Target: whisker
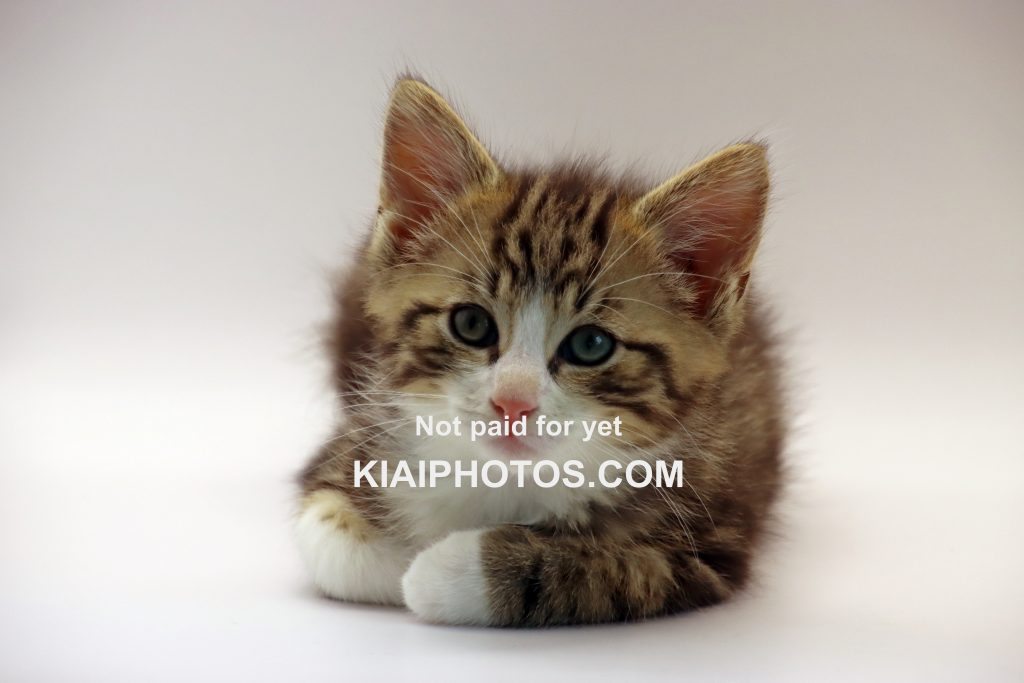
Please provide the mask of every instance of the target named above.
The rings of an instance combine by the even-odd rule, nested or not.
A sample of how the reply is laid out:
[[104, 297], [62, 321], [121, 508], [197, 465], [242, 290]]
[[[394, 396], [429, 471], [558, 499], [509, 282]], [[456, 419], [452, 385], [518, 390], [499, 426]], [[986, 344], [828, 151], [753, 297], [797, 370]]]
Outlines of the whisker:
[[[460, 232], [459, 235], [469, 234], [469, 228], [463, 219], [455, 209], [454, 205], [446, 202], [444, 207], [447, 212], [455, 217], [462, 225], [464, 229], [464, 233]], [[437, 232], [433, 230], [425, 223], [420, 220], [419, 225], [426, 229], [430, 230], [434, 234], [443, 239]], [[422, 202], [410, 201], [407, 200], [410, 204], [429, 207], [429, 205]], [[482, 243], [476, 243], [479, 252], [482, 256], [484, 254], [483, 250], [484, 248]], [[473, 261], [477, 267], [483, 270], [482, 264], [475, 259]], [[474, 246], [464, 241], [462, 243], [468, 247]], [[460, 253], [463, 257], [468, 259], [465, 254]], [[440, 200], [444, 202], [444, 199], [437, 195]], [[454, 245], [448, 242], [451, 247], [455, 249]]]
[[[376, 439], [391, 433], [401, 428], [412, 421], [412, 419], [405, 419], [402, 423], [394, 426], [378, 434], [373, 435], [348, 449], [340, 453], [334, 454], [321, 465], [326, 465], [332, 463], [336, 460], [346, 455], [352, 451]], [[347, 432], [344, 436], [355, 432]], [[371, 425], [375, 427], [380, 425]]]
[[485, 242], [476, 213], [470, 204], [468, 207], [473, 219], [481, 250], [487, 260], [489, 266], [493, 268], [494, 264], [493, 258], [486, 246]]
[[353, 434], [385, 425], [400, 422], [410, 422], [414, 420], [414, 418], [399, 418], [380, 422], [379, 422], [356, 429], [345, 429], [343, 433], [324, 442], [321, 446], [325, 446], [345, 438]]
[[[617, 300], [630, 301], [647, 305], [662, 311], [683, 322], [687, 322], [686, 319], [667, 309], [645, 300], [626, 297], [603, 297], [604, 300]], [[612, 309], [621, 314], [622, 313], [613, 308]], [[607, 308], [612, 308], [610, 307], [604, 306]]]
[[629, 246], [624, 249], [609, 263], [602, 268], [588, 283], [588, 287], [597, 282], [604, 273], [605, 273], [627, 254], [648, 235], [642, 231], [636, 239]]
[[414, 223], [419, 227], [430, 232], [445, 243], [467, 262], [479, 269], [484, 270], [483, 266], [474, 258], [471, 258], [458, 248], [450, 241], [427, 224], [413, 218], [392, 210], [393, 214], [399, 217]]
[[355, 395], [374, 394], [395, 395], [399, 396], [418, 397], [447, 398], [444, 394], [439, 394], [417, 393], [394, 390], [355, 390], [357, 391], [339, 392], [332, 394], [337, 397], [351, 396]]
[[433, 267], [451, 271], [460, 275], [481, 285], [485, 284], [483, 280], [471, 274], [456, 268], [433, 262], [417, 261], [413, 261], [396, 264], [380, 270], [380, 272], [384, 272], [395, 269], [413, 267]]
[[[407, 170], [389, 162], [388, 166], [403, 173], [418, 183], [440, 202], [446, 212], [454, 214], [468, 231], [468, 227], [458, 214], [453, 209], [453, 204], [445, 197], [434, 188]], [[443, 240], [464, 258], [469, 260], [465, 255], [447, 240], [429, 227], [424, 222], [413, 219], [394, 212], [395, 214], [419, 224], [423, 228], [430, 230], [437, 236]], [[410, 201], [412, 204], [429, 207], [429, 205], [419, 202]], [[477, 267], [483, 270], [482, 264], [476, 262]]]
[[644, 278], [665, 275], [673, 275], [683, 277], [691, 277], [716, 281], [724, 284], [726, 280], [717, 277], [684, 271], [663, 271], [647, 273], [628, 278], [612, 284], [602, 287], [594, 292], [596, 294], [627, 283]]

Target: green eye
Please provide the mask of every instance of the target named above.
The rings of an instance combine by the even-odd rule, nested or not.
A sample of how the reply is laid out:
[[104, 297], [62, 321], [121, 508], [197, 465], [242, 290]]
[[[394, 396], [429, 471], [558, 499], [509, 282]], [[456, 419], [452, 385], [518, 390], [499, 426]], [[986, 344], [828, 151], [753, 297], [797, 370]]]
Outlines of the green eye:
[[498, 341], [497, 326], [492, 317], [480, 306], [470, 304], [457, 307], [451, 312], [450, 325], [453, 334], [461, 341], [470, 346], [483, 348], [494, 345]]
[[615, 339], [607, 331], [592, 325], [588, 325], [577, 328], [566, 337], [561, 346], [560, 353], [564, 359], [573, 364], [588, 366], [597, 365], [607, 360], [615, 349]]

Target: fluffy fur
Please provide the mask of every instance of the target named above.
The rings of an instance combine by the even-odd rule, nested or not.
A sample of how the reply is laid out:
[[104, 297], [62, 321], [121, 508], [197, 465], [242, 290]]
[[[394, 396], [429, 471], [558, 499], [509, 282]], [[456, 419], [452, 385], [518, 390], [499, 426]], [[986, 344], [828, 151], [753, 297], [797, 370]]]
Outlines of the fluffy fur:
[[[337, 313], [328, 342], [337, 390], [347, 417], [302, 473], [297, 536], [315, 582], [326, 594], [345, 600], [404, 603], [429, 621], [510, 626], [534, 626], [639, 619], [705, 606], [727, 599], [745, 584], [781, 484], [780, 455], [785, 435], [776, 361], [762, 313], [746, 287], [767, 201], [769, 169], [761, 144], [735, 144], [652, 189], [576, 164], [531, 171], [499, 166], [440, 96], [418, 80], [401, 80], [393, 92], [385, 130], [380, 210], [356, 264], [337, 287]], [[533, 457], [582, 461], [591, 480], [601, 460], [682, 459], [686, 484], [680, 488], [456, 488], [447, 482], [430, 489], [353, 487], [353, 461], [417, 462], [422, 459], [479, 460], [507, 457], [492, 444], [415, 436], [413, 415], [491, 420], [493, 392], [511, 387], [536, 397], [537, 411], [555, 419], [622, 418], [624, 436], [597, 439], [545, 438], [529, 443]], [[563, 339], [580, 325], [597, 325], [617, 340], [612, 357], [598, 366], [573, 365], [558, 352]], [[468, 303], [483, 306], [499, 329], [498, 341], [485, 349], [460, 344], [449, 323], [452, 310]]]

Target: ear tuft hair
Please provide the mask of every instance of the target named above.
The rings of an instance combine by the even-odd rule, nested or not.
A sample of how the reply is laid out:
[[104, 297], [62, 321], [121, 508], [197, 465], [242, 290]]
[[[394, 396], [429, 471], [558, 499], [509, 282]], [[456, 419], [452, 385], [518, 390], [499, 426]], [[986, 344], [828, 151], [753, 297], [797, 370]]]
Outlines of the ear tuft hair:
[[731, 146], [705, 159], [664, 183], [639, 199], [633, 208], [638, 219], [657, 232], [664, 245], [670, 267], [691, 276], [696, 295], [692, 303], [694, 314], [707, 320], [716, 328], [730, 329], [741, 310], [740, 303], [744, 294], [754, 254], [759, 243], [769, 188], [769, 175], [766, 148], [761, 144], [745, 143]]
[[390, 100], [384, 134], [381, 193], [381, 222], [393, 247], [399, 248], [417, 235], [436, 213], [473, 187], [495, 182], [500, 173], [497, 165], [461, 119], [442, 97], [423, 82], [413, 79], [401, 79], [394, 87]]

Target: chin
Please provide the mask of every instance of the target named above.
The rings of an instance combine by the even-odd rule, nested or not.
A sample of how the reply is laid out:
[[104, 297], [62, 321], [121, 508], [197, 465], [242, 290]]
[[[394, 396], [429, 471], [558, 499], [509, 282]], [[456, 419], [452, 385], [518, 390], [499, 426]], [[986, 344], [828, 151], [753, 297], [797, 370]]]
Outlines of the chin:
[[486, 450], [490, 453], [505, 457], [520, 459], [538, 459], [541, 453], [536, 443], [522, 438], [506, 437], [489, 437], [486, 442]]

